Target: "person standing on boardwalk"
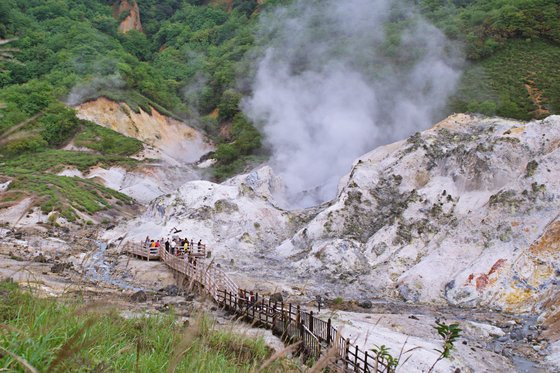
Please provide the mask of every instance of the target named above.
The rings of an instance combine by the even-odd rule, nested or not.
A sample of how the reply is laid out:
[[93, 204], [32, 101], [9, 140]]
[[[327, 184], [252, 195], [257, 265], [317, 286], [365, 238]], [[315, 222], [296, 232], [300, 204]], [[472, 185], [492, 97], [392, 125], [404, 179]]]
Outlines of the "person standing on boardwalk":
[[174, 255], [175, 255], [176, 241], [174, 240], [172, 240], [171, 245], [171, 254]]
[[170, 246], [169, 239], [167, 239], [165, 243], [165, 248], [166, 252], [168, 252], [169, 254], [170, 250]]

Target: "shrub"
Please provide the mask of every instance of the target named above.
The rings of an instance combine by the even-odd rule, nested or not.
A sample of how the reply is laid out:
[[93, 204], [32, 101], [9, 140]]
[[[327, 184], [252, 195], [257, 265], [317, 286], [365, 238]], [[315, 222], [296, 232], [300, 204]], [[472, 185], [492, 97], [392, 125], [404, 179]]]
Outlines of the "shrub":
[[35, 135], [27, 138], [18, 139], [8, 143], [4, 148], [0, 150], [3, 154], [10, 156], [14, 156], [19, 155], [23, 153], [30, 152], [36, 152], [44, 149], [48, 144], [41, 136]]
[[75, 111], [59, 103], [54, 103], [49, 106], [43, 116], [38, 121], [42, 129], [41, 134], [44, 140], [51, 146], [59, 146], [63, 144], [71, 138], [79, 127], [80, 121], [75, 115]]

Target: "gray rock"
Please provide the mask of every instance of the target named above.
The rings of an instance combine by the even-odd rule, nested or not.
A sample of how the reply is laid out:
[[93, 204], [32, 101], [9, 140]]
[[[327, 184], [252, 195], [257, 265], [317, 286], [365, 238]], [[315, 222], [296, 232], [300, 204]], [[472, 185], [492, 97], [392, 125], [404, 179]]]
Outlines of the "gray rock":
[[46, 257], [41, 253], [40, 254], [36, 256], [33, 258], [33, 262], [40, 263], [47, 263], [48, 261]]
[[524, 339], [526, 336], [526, 335], [525, 331], [521, 328], [515, 328], [511, 331], [510, 335], [511, 339], [515, 341], [519, 341]]
[[146, 293], [143, 290], [139, 290], [141, 291], [138, 291], [131, 296], [131, 301], [136, 302], [145, 302], [147, 301], [147, 297]]
[[282, 293], [278, 292], [276, 293], [275, 293], [270, 296], [270, 300], [271, 302], [275, 302], [279, 303], [283, 302], [283, 297]]
[[358, 302], [358, 306], [367, 309], [371, 309], [373, 307], [373, 303], [369, 300], [363, 300]]
[[168, 296], [177, 296], [179, 293], [179, 288], [175, 285], [168, 285], [168, 286], [159, 290], [159, 292], [164, 293]]
[[63, 273], [66, 268], [66, 264], [64, 263], [55, 263], [52, 267], [51, 265], [51, 269], [50, 269], [52, 273]]

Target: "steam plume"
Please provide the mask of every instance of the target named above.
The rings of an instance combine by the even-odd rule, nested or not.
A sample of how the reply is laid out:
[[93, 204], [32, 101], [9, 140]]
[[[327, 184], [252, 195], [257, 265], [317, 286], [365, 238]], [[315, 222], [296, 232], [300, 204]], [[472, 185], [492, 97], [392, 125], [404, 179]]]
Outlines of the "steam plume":
[[415, 13], [410, 2], [383, 0], [296, 0], [289, 6], [272, 11], [262, 17], [259, 39], [265, 46], [257, 67], [252, 96], [244, 101], [244, 112], [260, 126], [273, 153], [271, 164], [287, 185], [287, 203], [298, 206], [308, 206], [334, 197], [338, 180], [348, 172], [353, 160], [379, 145], [393, 141], [428, 127], [442, 111], [460, 76], [457, 54], [443, 34]]

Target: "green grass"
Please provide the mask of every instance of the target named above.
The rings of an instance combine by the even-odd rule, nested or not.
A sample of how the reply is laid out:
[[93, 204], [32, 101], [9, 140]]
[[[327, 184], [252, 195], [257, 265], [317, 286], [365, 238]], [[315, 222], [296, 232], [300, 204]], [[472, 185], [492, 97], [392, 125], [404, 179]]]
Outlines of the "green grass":
[[144, 148], [140, 140], [125, 136], [117, 132], [92, 123], [88, 123], [83, 126], [83, 130], [74, 137], [74, 145], [91, 149], [106, 155], [128, 156], [136, 154]]
[[552, 113], [560, 113], [560, 70], [557, 65], [560, 60], [560, 47], [545, 41], [539, 40], [528, 41], [522, 40], [510, 40], [503, 48], [491, 56], [470, 66], [465, 72], [457, 94], [452, 105], [453, 110], [458, 112], [471, 111], [479, 111], [485, 114], [528, 120], [535, 116], [536, 107], [530, 98], [525, 84], [531, 81], [531, 85], [542, 93], [542, 105]]
[[[262, 339], [251, 339], [226, 331], [216, 331], [209, 317], [200, 317], [187, 328], [182, 327], [172, 314], [134, 319], [124, 319], [115, 311], [101, 311], [80, 303], [66, 304], [59, 300], [41, 299], [21, 290], [14, 283], [0, 282], [0, 345], [4, 350], [0, 355], [0, 371], [24, 371], [23, 367], [6, 350], [27, 362], [41, 372], [59, 371], [90, 372], [164, 372], [175, 362], [177, 372], [246, 372], [259, 367], [272, 354]], [[267, 371], [281, 372], [291, 370], [293, 362], [278, 359]]]
[[44, 213], [59, 211], [63, 217], [70, 221], [77, 220], [76, 210], [90, 215], [109, 208], [114, 204], [130, 204], [134, 201], [130, 197], [90, 180], [77, 177], [69, 177], [55, 175], [67, 166], [74, 167], [81, 171], [86, 171], [94, 166], [102, 166], [106, 167], [117, 165], [129, 168], [135, 166], [138, 162], [131, 159], [119, 156], [104, 156], [72, 151], [56, 150], [51, 149], [36, 153], [28, 153], [4, 160], [0, 159], [0, 175], [5, 175], [13, 179], [9, 188], [9, 192], [18, 192], [28, 195], [32, 195], [36, 198], [36, 202]]
[[61, 171], [66, 166], [72, 166], [81, 171], [85, 171], [94, 166], [111, 166], [116, 165], [128, 168], [136, 166], [139, 162], [133, 159], [120, 156], [107, 155], [109, 156], [84, 153], [84, 152], [50, 149], [36, 153], [29, 153], [18, 156], [5, 159], [0, 158], [0, 174], [5, 174], [10, 176], [18, 174], [29, 174], [37, 172], [41, 172], [50, 171], [55, 173]]

